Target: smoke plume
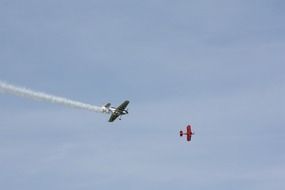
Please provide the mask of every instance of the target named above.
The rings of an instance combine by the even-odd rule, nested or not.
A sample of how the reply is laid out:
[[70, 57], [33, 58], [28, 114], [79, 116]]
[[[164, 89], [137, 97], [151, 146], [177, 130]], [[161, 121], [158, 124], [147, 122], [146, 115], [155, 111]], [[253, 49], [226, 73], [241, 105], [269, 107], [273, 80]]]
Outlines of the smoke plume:
[[49, 102], [63, 105], [76, 108], [83, 109], [91, 111], [105, 113], [104, 108], [88, 104], [83, 103], [78, 101], [74, 101], [66, 98], [60, 97], [55, 96], [51, 95], [41, 92], [33, 91], [33, 90], [21, 87], [19, 87], [0, 81], [0, 92], [7, 93], [18, 96], [27, 97], [36, 100], [45, 101]]

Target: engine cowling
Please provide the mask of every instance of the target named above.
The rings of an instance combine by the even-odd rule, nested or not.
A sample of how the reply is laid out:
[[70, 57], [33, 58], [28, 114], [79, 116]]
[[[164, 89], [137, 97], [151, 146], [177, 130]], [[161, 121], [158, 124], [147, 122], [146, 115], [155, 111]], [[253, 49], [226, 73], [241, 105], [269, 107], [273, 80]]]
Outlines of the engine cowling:
[[180, 131], [180, 135], [182, 138], [183, 134], [183, 131]]

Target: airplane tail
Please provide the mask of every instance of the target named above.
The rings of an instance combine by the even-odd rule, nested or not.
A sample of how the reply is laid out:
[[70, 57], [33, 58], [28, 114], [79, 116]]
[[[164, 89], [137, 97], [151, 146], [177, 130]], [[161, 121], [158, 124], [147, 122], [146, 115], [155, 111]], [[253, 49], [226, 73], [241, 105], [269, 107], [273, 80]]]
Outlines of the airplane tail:
[[102, 106], [102, 108], [103, 112], [107, 113], [111, 113], [110, 112], [111, 103], [108, 103]]
[[110, 108], [111, 104], [112, 103], [107, 103], [107, 104], [103, 106], [106, 108]]

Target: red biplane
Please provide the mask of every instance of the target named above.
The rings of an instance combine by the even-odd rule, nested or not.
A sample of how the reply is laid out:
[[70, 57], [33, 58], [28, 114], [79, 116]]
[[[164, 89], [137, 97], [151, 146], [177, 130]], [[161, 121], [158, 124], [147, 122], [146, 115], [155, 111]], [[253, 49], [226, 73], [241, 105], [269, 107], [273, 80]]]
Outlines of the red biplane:
[[188, 125], [186, 128], [186, 132], [180, 131], [180, 136], [183, 137], [181, 136], [186, 135], [187, 139], [186, 137], [187, 141], [191, 141], [192, 134], [193, 136], [194, 134], [194, 133], [191, 128], [191, 125]]

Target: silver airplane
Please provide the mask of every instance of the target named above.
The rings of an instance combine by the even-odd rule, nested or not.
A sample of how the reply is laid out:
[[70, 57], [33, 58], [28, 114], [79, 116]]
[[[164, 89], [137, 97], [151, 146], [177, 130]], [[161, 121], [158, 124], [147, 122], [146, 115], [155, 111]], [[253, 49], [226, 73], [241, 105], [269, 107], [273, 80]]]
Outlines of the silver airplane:
[[124, 115], [128, 114], [128, 110], [126, 109], [127, 105], [128, 107], [129, 101], [127, 100], [125, 101], [120, 105], [116, 108], [115, 107], [111, 107], [111, 103], [107, 103], [106, 105], [102, 106], [103, 112], [108, 113], [112, 114], [111, 115], [108, 121], [111, 122], [115, 121], [119, 116], [119, 120], [121, 120], [122, 115]]

